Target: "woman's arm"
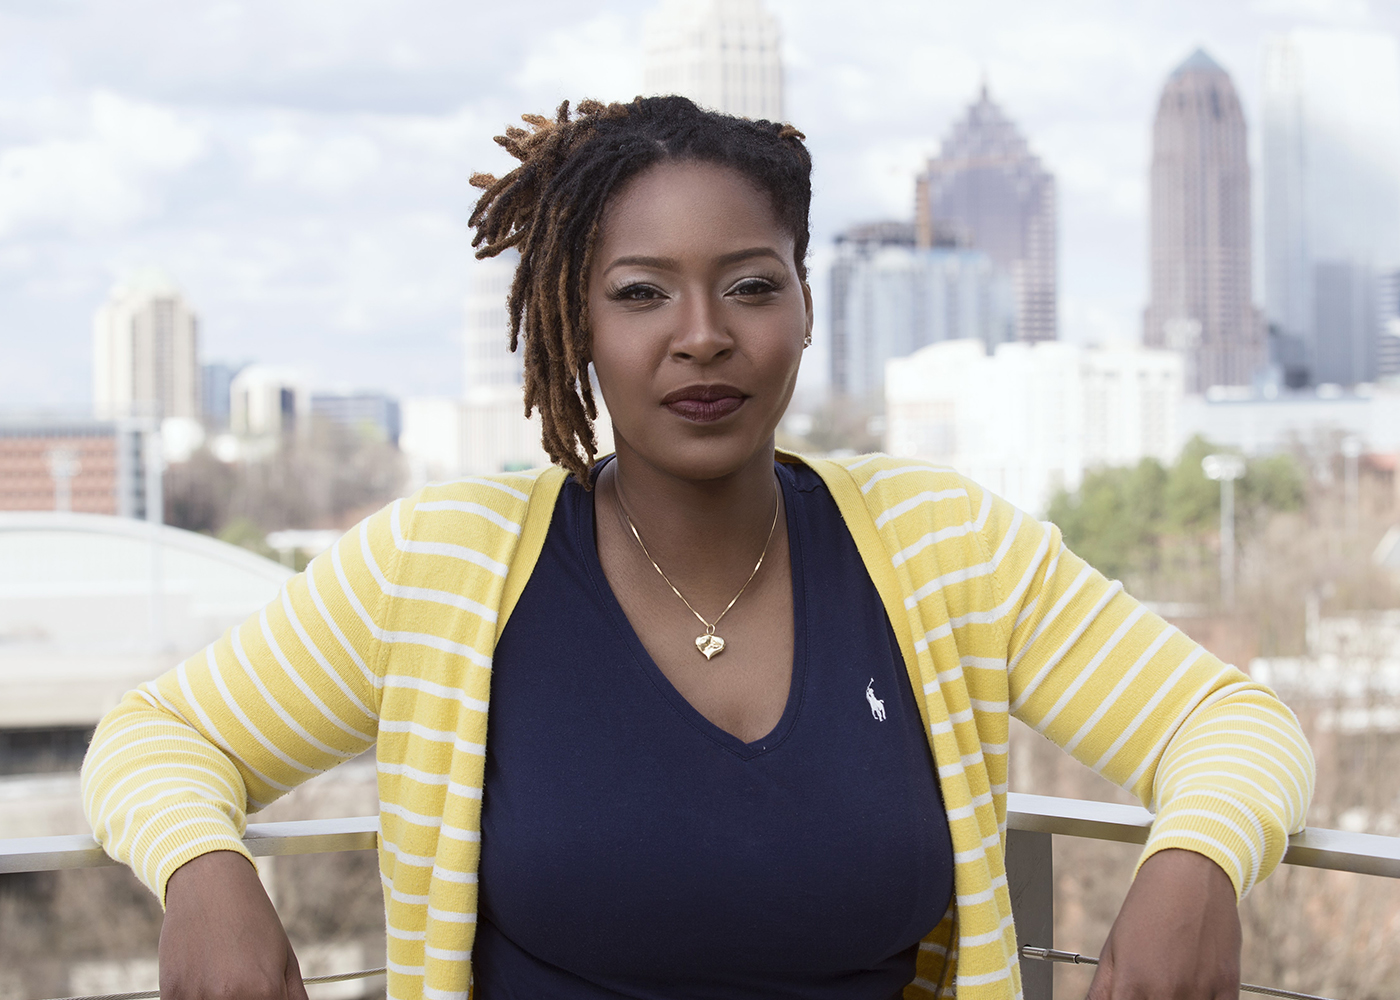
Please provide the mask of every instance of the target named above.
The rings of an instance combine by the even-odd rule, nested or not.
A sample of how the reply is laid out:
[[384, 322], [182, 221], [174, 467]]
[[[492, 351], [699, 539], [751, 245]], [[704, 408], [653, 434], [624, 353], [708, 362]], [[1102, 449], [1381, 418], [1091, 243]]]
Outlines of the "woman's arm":
[[[1294, 716], [1267, 688], [1222, 662], [1130, 597], [1063, 546], [1058, 529], [1027, 516], [968, 483], [973, 509], [988, 509], [980, 532], [1005, 620], [1009, 711], [1108, 779], [1133, 792], [1156, 816], [1134, 885], [1108, 943], [1109, 963], [1096, 979], [1103, 996], [1134, 995], [1119, 988], [1172, 967], [1194, 975], [1198, 941], [1190, 936], [1209, 927], [1212, 946], [1229, 952], [1222, 975], [1238, 975], [1238, 923], [1234, 904], [1280, 862], [1289, 834], [1302, 828], [1314, 781], [1313, 757]], [[1210, 990], [1191, 992], [1183, 980], [1183, 996], [1214, 997]], [[1178, 885], [1168, 873], [1194, 872]]]
[[342, 538], [261, 611], [155, 681], [130, 692], [99, 724], [83, 767], [83, 803], [97, 839], [111, 856], [129, 865], [164, 904], [171, 875], [194, 858], [219, 850], [248, 856], [241, 840], [247, 813], [263, 807], [303, 781], [363, 751], [375, 741], [379, 696], [380, 644], [386, 600], [385, 576], [397, 555], [385, 509]]

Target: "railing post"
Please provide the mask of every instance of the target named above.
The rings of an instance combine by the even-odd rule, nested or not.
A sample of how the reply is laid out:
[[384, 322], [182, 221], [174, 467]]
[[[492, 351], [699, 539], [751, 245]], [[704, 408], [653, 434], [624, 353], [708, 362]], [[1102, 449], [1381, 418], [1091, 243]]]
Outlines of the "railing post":
[[[1047, 948], [1053, 947], [1053, 858], [1051, 834], [1012, 829], [1007, 832], [1007, 851], [1006, 862], [1008, 885], [1019, 946], [1031, 945]], [[1024, 1000], [1053, 1000], [1053, 965], [1049, 962], [1021, 958], [1020, 967]]]

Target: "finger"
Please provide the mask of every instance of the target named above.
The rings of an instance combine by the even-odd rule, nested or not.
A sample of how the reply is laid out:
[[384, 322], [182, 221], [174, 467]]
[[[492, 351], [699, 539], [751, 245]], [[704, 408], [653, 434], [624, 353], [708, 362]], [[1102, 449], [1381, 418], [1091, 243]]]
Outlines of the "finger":
[[292, 949], [289, 944], [288, 949], [288, 959], [286, 971], [286, 992], [287, 1000], [308, 1000], [308, 994], [304, 983], [303, 983], [298, 961]]

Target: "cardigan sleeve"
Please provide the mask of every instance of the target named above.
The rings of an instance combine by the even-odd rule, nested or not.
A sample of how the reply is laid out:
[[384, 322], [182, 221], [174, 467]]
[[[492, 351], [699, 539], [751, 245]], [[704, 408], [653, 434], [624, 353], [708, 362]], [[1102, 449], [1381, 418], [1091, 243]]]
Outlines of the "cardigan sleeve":
[[1006, 640], [1009, 712], [1102, 775], [1136, 795], [1156, 816], [1139, 865], [1154, 853], [1169, 848], [1185, 848], [1209, 856], [1229, 875], [1240, 898], [1280, 862], [1290, 833], [1302, 829], [1315, 778], [1314, 758], [1294, 714], [1268, 689], [1219, 659], [1128, 595], [1064, 546], [1058, 527], [1035, 519], [967, 481], [971, 510], [986, 513], [980, 529]]
[[390, 507], [369, 518], [289, 581], [264, 609], [157, 679], [130, 692], [98, 725], [82, 768], [82, 803], [97, 840], [110, 856], [129, 865], [164, 904], [166, 882], [180, 865], [208, 851], [229, 850], [249, 856], [242, 842], [247, 813], [258, 810], [302, 782], [363, 751], [375, 741], [380, 689], [380, 665], [386, 598], [396, 555]]

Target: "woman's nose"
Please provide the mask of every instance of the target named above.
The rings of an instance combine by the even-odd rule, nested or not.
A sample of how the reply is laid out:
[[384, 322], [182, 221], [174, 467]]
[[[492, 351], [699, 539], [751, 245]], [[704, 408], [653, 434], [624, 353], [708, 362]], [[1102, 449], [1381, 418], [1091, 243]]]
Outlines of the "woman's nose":
[[682, 324], [673, 341], [672, 356], [678, 359], [707, 363], [721, 359], [731, 353], [734, 347], [734, 340], [726, 324], [721, 303], [706, 295], [695, 295], [690, 297], [683, 315]]

